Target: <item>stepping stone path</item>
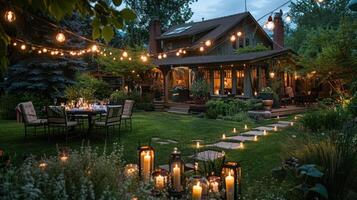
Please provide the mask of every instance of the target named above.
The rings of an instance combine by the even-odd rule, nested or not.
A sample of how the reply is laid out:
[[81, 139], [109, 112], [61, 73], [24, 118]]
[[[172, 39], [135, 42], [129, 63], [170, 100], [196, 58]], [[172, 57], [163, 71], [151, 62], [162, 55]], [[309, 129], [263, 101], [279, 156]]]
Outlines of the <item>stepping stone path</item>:
[[178, 142], [174, 140], [168, 139], [163, 139], [156, 137], [154, 138], [151, 139], [151, 140], [156, 143], [163, 145], [172, 144], [177, 144]]
[[200, 152], [195, 155], [192, 156], [198, 160], [203, 161], [213, 161], [224, 156], [224, 153], [210, 150], [205, 151], [201, 152]]
[[254, 128], [254, 130], [262, 131], [266, 130], [267, 131], [272, 131], [275, 129], [272, 127], [262, 126], [260, 127]]
[[290, 125], [291, 122], [289, 121], [278, 121], [278, 124], [285, 124]]
[[253, 141], [254, 139], [254, 137], [251, 137], [238, 135], [238, 136], [227, 137], [227, 139], [232, 140], [234, 140], [242, 142], [249, 141]]
[[241, 148], [240, 145], [240, 143], [226, 142], [219, 142], [214, 144], [208, 145], [205, 146], [212, 146], [224, 149], [237, 149]]
[[288, 124], [274, 123], [276, 124], [271, 124], [267, 126], [274, 127], [275, 126], [279, 128], [285, 128], [289, 126], [289, 124]]
[[264, 134], [264, 132], [262, 131], [257, 131], [253, 130], [251, 131], [250, 131], [242, 133], [243, 136], [263, 136]]

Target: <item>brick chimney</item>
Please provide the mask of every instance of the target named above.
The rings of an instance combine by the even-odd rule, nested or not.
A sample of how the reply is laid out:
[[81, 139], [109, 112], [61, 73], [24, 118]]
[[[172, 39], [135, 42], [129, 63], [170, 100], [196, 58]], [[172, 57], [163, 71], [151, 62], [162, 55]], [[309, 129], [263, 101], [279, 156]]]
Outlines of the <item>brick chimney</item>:
[[157, 19], [159, 18], [155, 18], [151, 20], [149, 27], [149, 53], [153, 54], [161, 52], [160, 51], [160, 45], [158, 41], [155, 39], [161, 35], [161, 28], [160, 21]]
[[274, 18], [274, 22], [275, 28], [274, 26], [273, 41], [274, 41], [273, 48], [275, 50], [283, 49], [284, 47], [284, 23], [282, 17], [283, 13], [281, 9], [280, 11], [275, 13]]

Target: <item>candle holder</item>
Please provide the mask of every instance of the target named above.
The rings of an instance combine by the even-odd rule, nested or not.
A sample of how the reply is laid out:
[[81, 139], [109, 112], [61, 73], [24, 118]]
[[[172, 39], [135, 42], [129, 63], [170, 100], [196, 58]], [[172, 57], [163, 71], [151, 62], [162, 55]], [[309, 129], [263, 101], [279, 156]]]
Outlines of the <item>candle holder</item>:
[[235, 200], [240, 198], [241, 194], [241, 167], [239, 163], [235, 162], [227, 162], [223, 165], [222, 170], [222, 179], [223, 183], [222, 187], [224, 190], [224, 198], [228, 200]]
[[177, 148], [174, 148], [173, 152], [171, 153], [169, 162], [169, 166], [171, 177], [171, 186], [169, 191], [171, 196], [175, 197], [179, 197], [182, 196], [182, 192], [184, 191], [184, 170], [185, 166], [183, 161], [181, 158], [181, 152], [179, 152]]
[[150, 146], [141, 146], [139, 147], [138, 148], [138, 159], [139, 171], [139, 175], [140, 179], [146, 182], [150, 181], [150, 178], [152, 173], [154, 169], [154, 149]]
[[124, 168], [124, 176], [127, 178], [136, 178], [138, 175], [138, 170], [139, 172], [138, 165], [136, 164], [127, 164]]
[[153, 173], [152, 175], [154, 184], [155, 187], [153, 192], [155, 196], [157, 196], [161, 195], [162, 191], [163, 191], [167, 188], [169, 179], [169, 174], [167, 170], [163, 169], [156, 169]]
[[187, 187], [189, 193], [188, 194], [188, 199], [193, 200], [206, 200], [208, 199], [209, 189], [209, 185], [207, 179], [199, 175], [194, 175], [189, 179]]
[[58, 152], [59, 154], [59, 159], [62, 163], [66, 163], [69, 159], [69, 153], [70, 155], [69, 151], [70, 152], [68, 147], [63, 147], [61, 148], [60, 148]]
[[209, 193], [216, 195], [216, 194], [220, 195], [219, 194], [221, 190], [221, 177], [213, 175], [209, 176], [208, 177], [209, 189]]

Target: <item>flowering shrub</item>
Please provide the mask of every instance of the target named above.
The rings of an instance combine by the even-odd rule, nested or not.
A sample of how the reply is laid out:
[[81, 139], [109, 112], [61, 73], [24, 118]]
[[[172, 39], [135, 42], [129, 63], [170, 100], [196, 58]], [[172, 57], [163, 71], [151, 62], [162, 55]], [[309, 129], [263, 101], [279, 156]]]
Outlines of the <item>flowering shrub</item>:
[[11, 167], [3, 170], [0, 174], [0, 199], [6, 200], [21, 199], [110, 199], [131, 199], [136, 196], [139, 199], [157, 199], [150, 196], [151, 192], [151, 186], [143, 184], [135, 179], [128, 179], [123, 176], [123, 169], [122, 148], [114, 143], [114, 149], [110, 154], [105, 151], [99, 155], [97, 148], [93, 150], [90, 146], [82, 146], [79, 151], [71, 151], [66, 161], [62, 161], [56, 156], [45, 158], [41, 161], [36, 160], [35, 157], [31, 157], [26, 160], [23, 165], [17, 168]]

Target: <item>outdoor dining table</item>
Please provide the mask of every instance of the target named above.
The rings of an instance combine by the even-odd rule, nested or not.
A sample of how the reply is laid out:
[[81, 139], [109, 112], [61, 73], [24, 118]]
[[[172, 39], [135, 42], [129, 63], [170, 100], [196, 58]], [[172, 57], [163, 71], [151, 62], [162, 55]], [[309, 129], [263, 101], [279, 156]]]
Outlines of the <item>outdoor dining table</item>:
[[93, 117], [95, 117], [97, 115], [106, 113], [106, 109], [102, 108], [92, 109], [73, 108], [72, 109], [66, 110], [66, 111], [68, 115], [79, 116], [77, 115], [85, 116], [88, 120], [88, 128], [87, 133], [91, 133], [90, 132], [93, 126]]

